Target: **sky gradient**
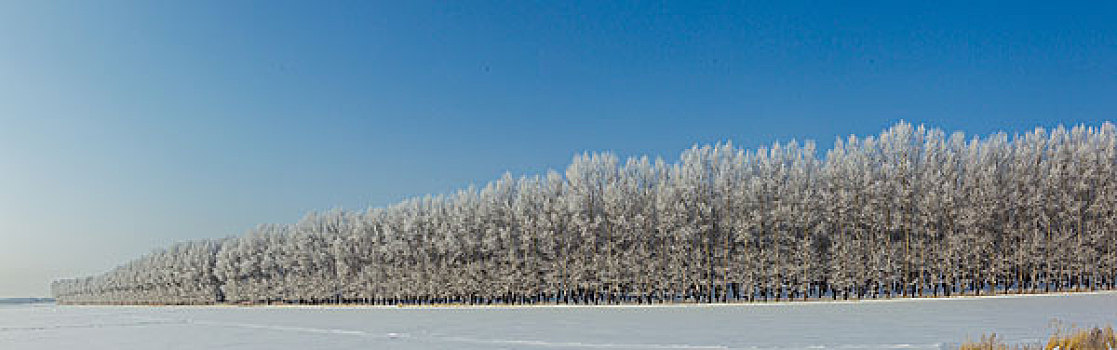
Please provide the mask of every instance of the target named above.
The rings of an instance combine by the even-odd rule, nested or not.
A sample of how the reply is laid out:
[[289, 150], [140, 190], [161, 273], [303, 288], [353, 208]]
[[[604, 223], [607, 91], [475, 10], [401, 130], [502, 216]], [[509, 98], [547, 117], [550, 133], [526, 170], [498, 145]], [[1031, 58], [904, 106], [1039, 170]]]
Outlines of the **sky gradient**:
[[835, 5], [787, 2], [724, 5], [663, 2], [349, 2], [319, 6], [310, 2], [0, 2], [0, 297], [46, 296], [50, 280], [98, 273], [171, 242], [236, 235], [259, 223], [292, 223], [309, 211], [387, 205], [411, 196], [443, 192], [495, 179], [505, 172], [530, 175], [564, 167], [576, 152], [603, 151], [674, 159], [687, 146], [728, 140], [749, 148], [792, 139], [815, 139], [824, 150], [839, 136], [873, 134], [900, 120], [975, 134], [1117, 120], [1117, 3], [1058, 4], [938, 2], [900, 6], [890, 2]]

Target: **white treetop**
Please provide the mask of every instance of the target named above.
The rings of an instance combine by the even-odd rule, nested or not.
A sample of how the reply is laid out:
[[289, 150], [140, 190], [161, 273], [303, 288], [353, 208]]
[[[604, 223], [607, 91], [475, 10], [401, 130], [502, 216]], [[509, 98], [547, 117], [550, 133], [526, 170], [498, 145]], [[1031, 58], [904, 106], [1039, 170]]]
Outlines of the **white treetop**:
[[853, 298], [1114, 288], [1117, 256], [1117, 128], [1109, 122], [1098, 127], [1039, 129], [1019, 135], [996, 134], [980, 138], [900, 123], [873, 137], [839, 139], [820, 159], [813, 143], [792, 141], [746, 151], [729, 143], [688, 148], [675, 163], [638, 157], [622, 159], [608, 152], [577, 155], [565, 171], [518, 178], [508, 174], [479, 188], [473, 186], [445, 195], [417, 197], [388, 207], [356, 212], [337, 210], [309, 214], [295, 224], [258, 226], [240, 237], [181, 243], [156, 251], [97, 276], [54, 282], [54, 296], [62, 303], [201, 304], [221, 302], [352, 303], [590, 303], [723, 302], [813, 298]]

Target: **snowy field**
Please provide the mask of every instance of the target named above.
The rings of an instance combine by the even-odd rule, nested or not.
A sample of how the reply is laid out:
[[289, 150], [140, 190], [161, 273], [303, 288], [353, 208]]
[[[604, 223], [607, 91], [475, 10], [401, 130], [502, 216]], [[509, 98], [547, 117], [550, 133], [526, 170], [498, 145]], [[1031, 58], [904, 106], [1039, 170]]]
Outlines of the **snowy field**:
[[1117, 323], [1117, 293], [1039, 296], [1016, 296], [954, 299], [697, 306], [616, 307], [495, 307], [461, 308], [317, 307], [138, 307], [27, 305], [0, 305], [0, 349], [455, 349], [820, 349], [930, 349], [947, 348], [967, 338], [993, 331], [1011, 341], [1036, 341], [1050, 333], [1053, 318], [1081, 325]]

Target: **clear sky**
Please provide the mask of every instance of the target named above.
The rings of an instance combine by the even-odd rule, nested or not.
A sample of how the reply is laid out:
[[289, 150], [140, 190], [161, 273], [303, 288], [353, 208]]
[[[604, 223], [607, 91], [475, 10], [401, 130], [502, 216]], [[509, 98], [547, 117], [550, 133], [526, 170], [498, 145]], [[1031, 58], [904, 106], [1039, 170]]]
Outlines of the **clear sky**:
[[44, 296], [52, 279], [97, 273], [175, 241], [236, 235], [261, 222], [293, 222], [309, 211], [386, 205], [407, 197], [484, 183], [507, 171], [517, 175], [563, 168], [576, 152], [609, 150], [623, 156], [647, 154], [672, 159], [689, 145], [727, 140], [749, 147], [796, 139], [814, 139], [827, 149], [838, 136], [875, 133], [899, 120], [980, 134], [1117, 119], [1117, 12], [1115, 2], [957, 2], [801, 3], [693, 4], [684, 2], [372, 1], [339, 2], [155, 1], [10, 1], [0, 3], [0, 297]]

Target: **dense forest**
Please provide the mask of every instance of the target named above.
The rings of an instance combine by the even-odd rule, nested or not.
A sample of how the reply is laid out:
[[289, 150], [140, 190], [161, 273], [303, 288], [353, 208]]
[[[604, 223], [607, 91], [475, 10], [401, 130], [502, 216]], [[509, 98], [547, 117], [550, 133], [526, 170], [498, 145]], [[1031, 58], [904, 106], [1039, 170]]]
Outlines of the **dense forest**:
[[873, 137], [840, 139], [820, 157], [812, 142], [790, 142], [749, 150], [726, 144], [690, 147], [675, 162], [639, 157], [620, 159], [609, 152], [577, 155], [565, 171], [517, 178], [508, 174], [483, 186], [407, 200], [385, 208], [312, 213], [296, 223], [262, 225], [239, 237], [175, 244], [96, 276], [56, 281], [51, 289], [61, 303], [343, 303], [404, 304], [749, 302], [779, 300], [875, 298], [1104, 289], [1114, 289], [1117, 255], [1117, 127], [1108, 124], [975, 137], [900, 123]]

